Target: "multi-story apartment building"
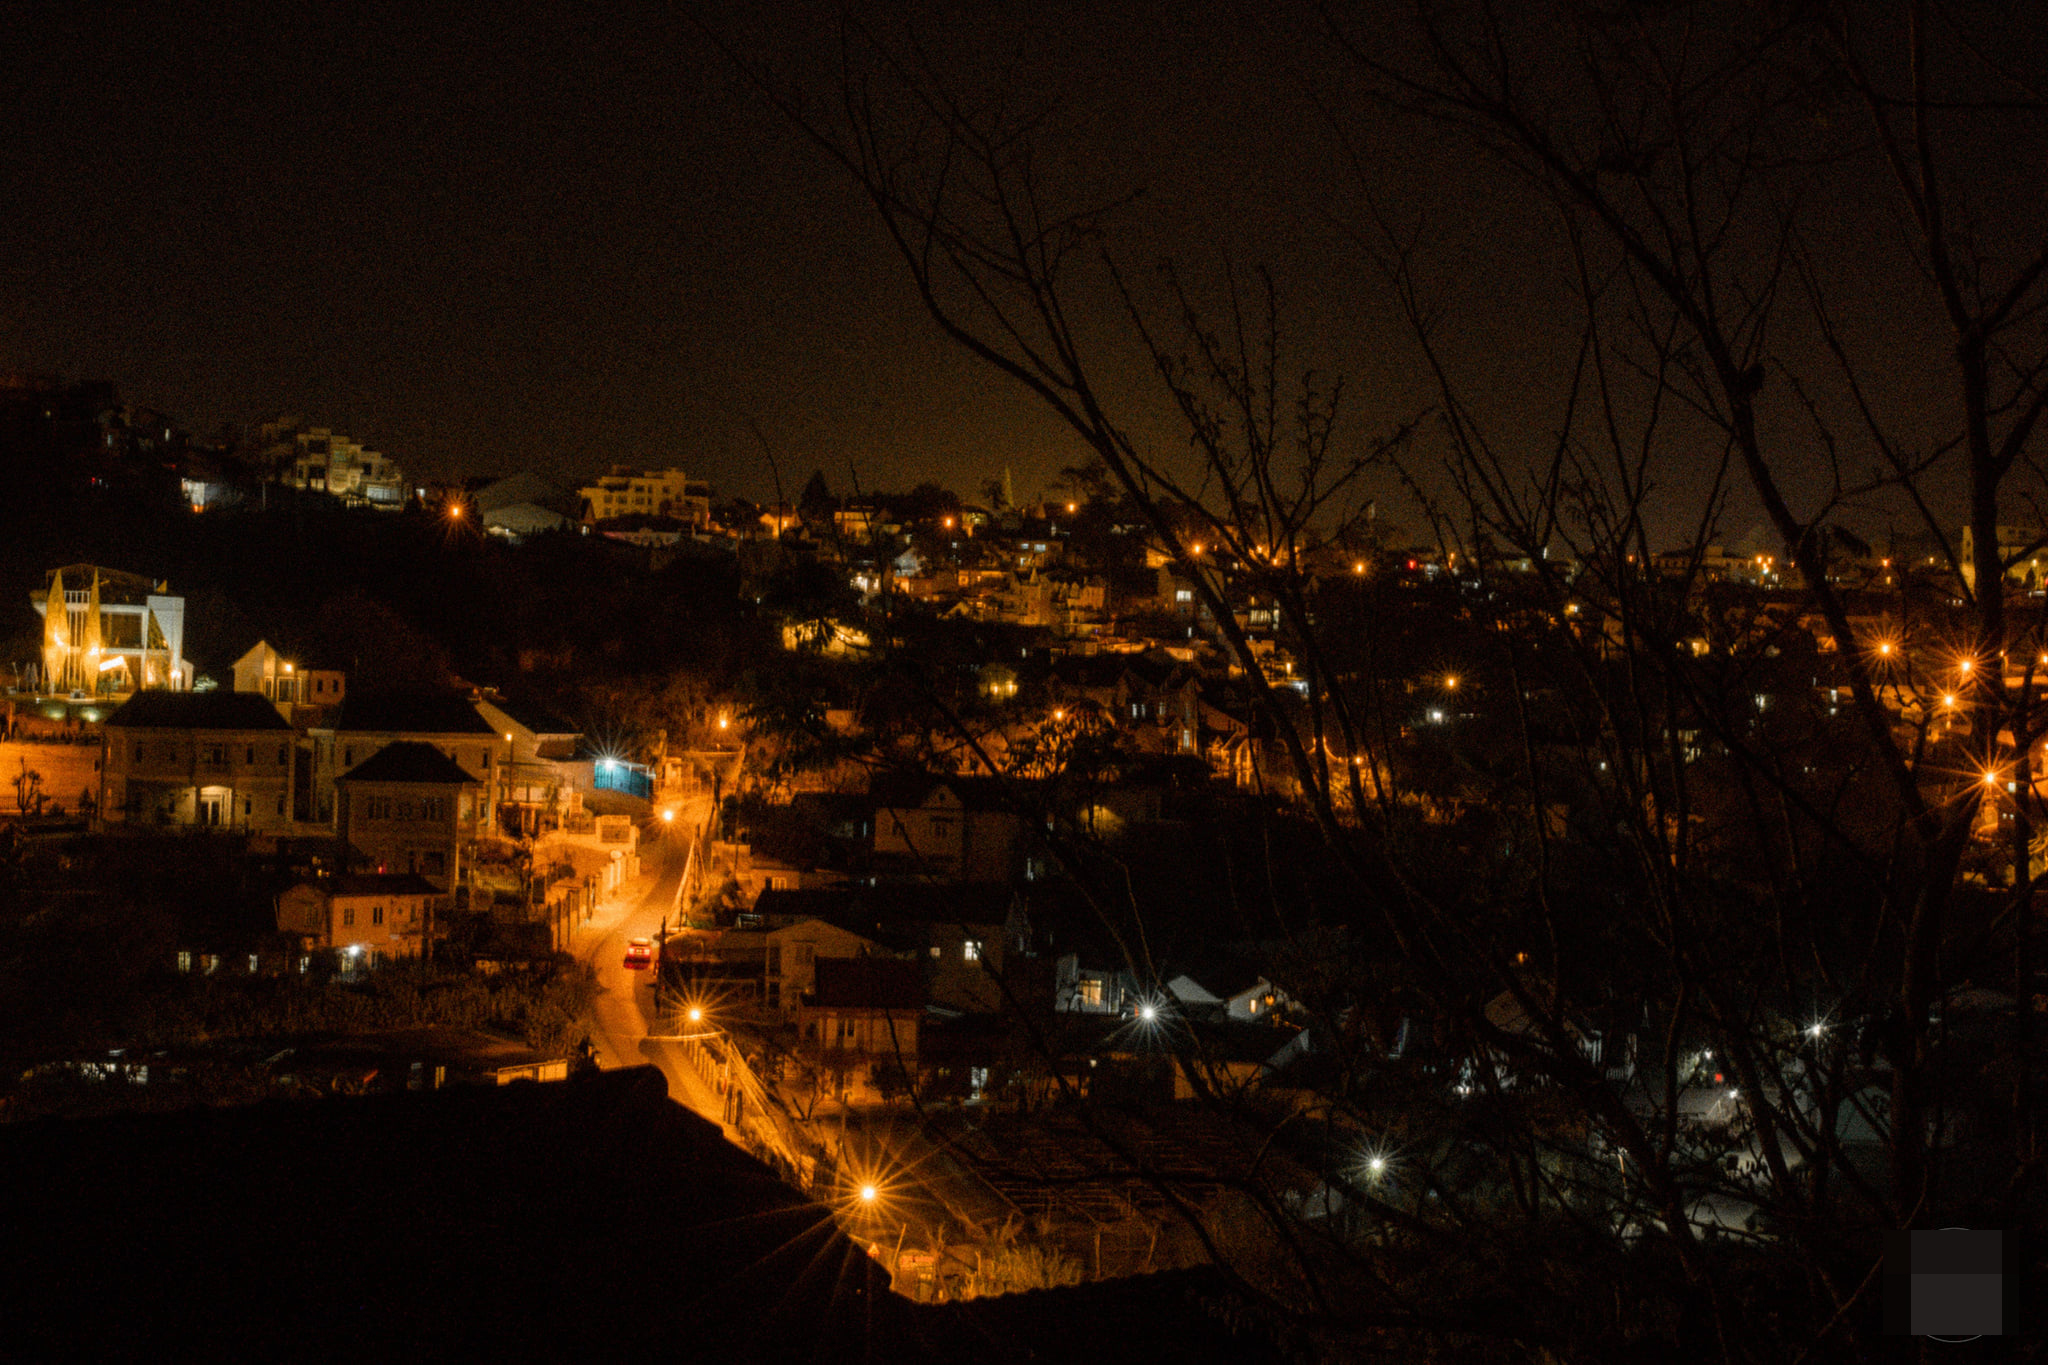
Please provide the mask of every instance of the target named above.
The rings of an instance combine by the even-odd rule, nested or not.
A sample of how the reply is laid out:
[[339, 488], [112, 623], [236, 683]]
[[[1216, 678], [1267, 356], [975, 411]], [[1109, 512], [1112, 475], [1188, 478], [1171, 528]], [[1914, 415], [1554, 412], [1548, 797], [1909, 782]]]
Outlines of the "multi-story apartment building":
[[407, 499], [403, 470], [392, 460], [324, 427], [293, 432], [290, 483], [296, 488], [329, 493], [350, 503], [392, 510], [402, 509]]
[[605, 476], [579, 490], [583, 521], [590, 522], [635, 515], [668, 517], [702, 528], [710, 521], [710, 490], [708, 482], [689, 479], [681, 469], [636, 470], [626, 466], [614, 466]]
[[294, 747], [292, 730], [271, 702], [251, 692], [139, 692], [102, 722], [104, 735], [98, 804], [101, 823], [228, 829], [263, 834], [290, 832]]

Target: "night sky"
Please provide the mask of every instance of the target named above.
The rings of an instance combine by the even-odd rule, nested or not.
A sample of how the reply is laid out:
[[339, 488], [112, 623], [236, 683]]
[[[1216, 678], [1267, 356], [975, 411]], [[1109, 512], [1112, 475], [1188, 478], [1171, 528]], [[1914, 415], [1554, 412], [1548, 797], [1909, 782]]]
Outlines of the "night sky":
[[[217, 5], [203, 21], [185, 11], [40, 4], [19, 13], [0, 59], [0, 369], [114, 379], [130, 402], [162, 406], [196, 433], [285, 412], [356, 435], [426, 477], [535, 469], [573, 478], [612, 462], [680, 464], [734, 494], [773, 493], [750, 419], [774, 446], [788, 494], [815, 467], [835, 486], [900, 487], [929, 476], [969, 493], [1008, 464], [1026, 497], [1084, 454], [1074, 437], [936, 334], [865, 202], [671, 6], [628, 1], [608, 6]], [[934, 6], [916, 20], [966, 86], [984, 88], [1000, 68], [1011, 92], [1054, 109], [1045, 162], [1058, 185], [1080, 198], [1146, 194], [1114, 222], [1114, 249], [1139, 270], [1169, 254], [1199, 276], [1266, 265], [1278, 276], [1299, 361], [1349, 375], [1357, 441], [1419, 410], [1431, 400], [1379, 285], [1349, 240], [1359, 202], [1317, 99], [1343, 87], [1287, 21], [1232, 7], [1046, 5], [1010, 13]], [[1510, 443], [1541, 449], [1552, 421], [1545, 399], [1575, 336], [1558, 261], [1515, 249], [1502, 229], [1540, 211], [1510, 176], [1380, 119], [1353, 118], [1386, 204], [1427, 231], [1431, 275], [1451, 310], [1450, 347]], [[830, 73], [830, 7], [787, 6], [729, 29], [795, 75]], [[1105, 325], [1101, 366], [1127, 393], [1143, 393], [1142, 367]], [[1139, 432], [1174, 441], [1148, 393], [1130, 411]]]

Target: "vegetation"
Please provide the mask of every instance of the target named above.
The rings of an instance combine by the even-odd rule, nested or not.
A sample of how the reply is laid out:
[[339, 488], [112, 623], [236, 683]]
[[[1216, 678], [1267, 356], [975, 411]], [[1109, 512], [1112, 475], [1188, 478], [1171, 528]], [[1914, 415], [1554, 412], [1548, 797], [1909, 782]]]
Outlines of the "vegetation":
[[[2036, 963], [2034, 751], [2048, 730], [2048, 694], [2030, 661], [2048, 640], [2000, 588], [2018, 550], [1998, 527], [2036, 516], [2048, 366], [2038, 325], [2048, 258], [2013, 149], [2043, 145], [2039, 91], [2007, 55], [2042, 36], [2015, 15], [1924, 3], [1447, 4], [1324, 7], [1267, 31], [1330, 124], [1332, 160], [1355, 178], [1333, 213], [1405, 336], [1428, 406], [1344, 427], [1340, 386], [1290, 357], [1282, 281], [1130, 272], [1117, 249], [1131, 203], [1065, 200], [1058, 116], [952, 84], [937, 33], [848, 20], [835, 81], [732, 55], [866, 195], [935, 324], [964, 351], [1037, 398], [1098, 458], [1215, 623], [1344, 895], [1295, 917], [1294, 994], [1332, 1051], [1328, 1078], [1265, 1137], [1315, 1166], [1348, 1215], [1304, 1220], [1254, 1171], [1237, 1185], [1260, 1235], [1203, 1233], [1219, 1266], [1323, 1351], [1440, 1359], [1863, 1359], [1878, 1348], [1883, 1233], [1902, 1227], [2038, 1224], [2045, 1204]], [[1489, 248], [1562, 285], [1553, 312], [1571, 323], [1511, 403], [1447, 337], [1463, 316], [1407, 165], [1453, 168], [1478, 159], [1500, 175], [1453, 210], [1485, 221]], [[1849, 513], [1906, 523], [1947, 569], [1945, 717], [1890, 709], [1882, 630], [1838, 574]], [[1370, 519], [1362, 485], [1379, 470], [1410, 490], [1436, 538], [1437, 614], [1346, 608], [1312, 560]], [[1739, 497], [1769, 524], [1780, 614], [1743, 614], [1702, 567]], [[1364, 1021], [1390, 1001], [1435, 1024], [1434, 1046], [1394, 1059]], [[1299, 695], [1267, 678], [1240, 610], [1259, 604], [1298, 667]], [[1966, 1026], [1968, 988], [1998, 983], [2006, 1003]], [[1111, 879], [1092, 892], [1107, 925], [1131, 898]], [[1905, 403], [1896, 378], [1939, 376]], [[1096, 321], [1124, 318], [1121, 352]], [[1987, 853], [1980, 823], [2010, 834]]]

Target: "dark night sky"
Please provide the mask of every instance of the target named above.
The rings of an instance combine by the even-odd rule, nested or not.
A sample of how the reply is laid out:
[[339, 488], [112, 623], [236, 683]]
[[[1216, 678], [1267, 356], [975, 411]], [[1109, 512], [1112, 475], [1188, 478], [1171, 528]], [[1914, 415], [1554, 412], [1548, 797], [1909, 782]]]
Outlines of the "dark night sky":
[[[967, 492], [1011, 464], [1021, 497], [1082, 454], [1071, 435], [939, 338], [853, 187], [760, 100], [670, 6], [629, 0], [611, 6], [223, 6], [196, 22], [180, 8], [106, 13], [93, 6], [39, 4], [20, 17], [0, 58], [0, 369], [116, 379], [129, 401], [164, 406], [195, 432], [284, 412], [355, 434], [426, 476], [537, 468], [575, 477], [610, 462], [677, 463], [743, 495], [772, 491], [748, 418], [774, 443], [790, 493], [812, 467], [886, 488], [933, 476]], [[1059, 98], [1052, 166], [1062, 181], [1105, 195], [1143, 186], [1148, 198], [1118, 223], [1118, 251], [1136, 263], [1169, 252], [1198, 271], [1269, 263], [1279, 276], [1303, 358], [1350, 375], [1360, 437], [1428, 401], [1392, 316], [1331, 216], [1347, 211], [1336, 143], [1315, 113], [1275, 23], [1177, 5], [1050, 5], [1016, 13], [1032, 55], [1013, 82]], [[1498, 172], [1375, 127], [1368, 135], [1388, 193], [1429, 227], [1432, 268], [1455, 312], [1449, 340], [1505, 432], [1540, 447], [1549, 423], [1538, 402], [1574, 336], [1555, 265], [1503, 251], [1499, 231], [1521, 202]], [[821, 69], [827, 13], [782, 6], [749, 40], [775, 42], [789, 70]], [[922, 19], [939, 39], [972, 46], [985, 32], [978, 12], [939, 7]], [[1105, 354], [1109, 371], [1137, 374], [1128, 355]]]

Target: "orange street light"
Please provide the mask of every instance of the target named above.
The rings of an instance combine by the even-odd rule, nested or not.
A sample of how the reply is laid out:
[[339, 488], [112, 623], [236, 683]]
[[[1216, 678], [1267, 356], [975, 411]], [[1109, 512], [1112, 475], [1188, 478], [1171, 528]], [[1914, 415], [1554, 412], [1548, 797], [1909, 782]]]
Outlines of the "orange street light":
[[1964, 658], [1959, 661], [1957, 666], [1960, 673], [1967, 675], [1973, 670], [1973, 661], [1968, 658]]
[[461, 520], [463, 515], [463, 510], [461, 504], [452, 502], [449, 506], [448, 513], [450, 520], [457, 521]]
[[1894, 646], [1892, 642], [1888, 641], [1879, 642], [1878, 649], [1878, 653], [1882, 656], [1890, 656], [1894, 650]]
[[1444, 683], [1446, 690], [1457, 690], [1460, 680], [1458, 676], [1454, 674], [1450, 674], [1445, 676]]
[[1077, 512], [1077, 504], [1073, 502], [1068, 502], [1066, 505], [1066, 511], [1070, 514]]

